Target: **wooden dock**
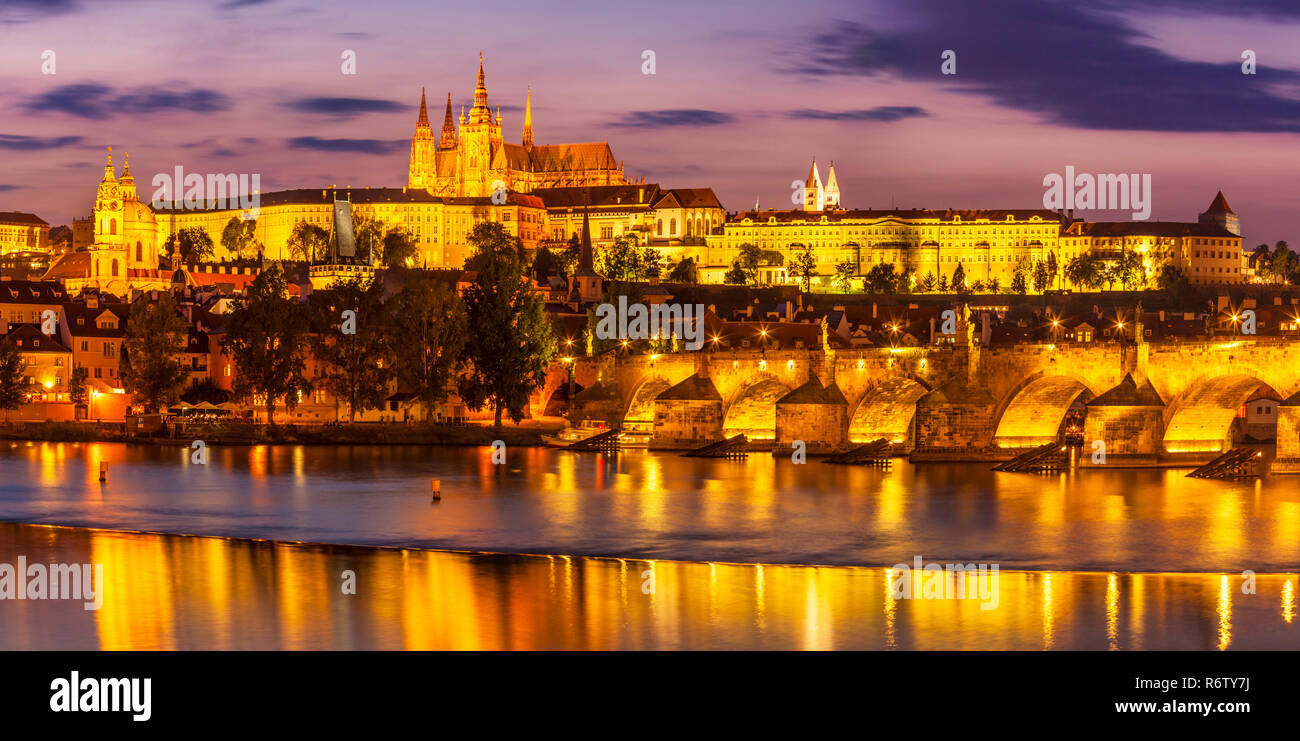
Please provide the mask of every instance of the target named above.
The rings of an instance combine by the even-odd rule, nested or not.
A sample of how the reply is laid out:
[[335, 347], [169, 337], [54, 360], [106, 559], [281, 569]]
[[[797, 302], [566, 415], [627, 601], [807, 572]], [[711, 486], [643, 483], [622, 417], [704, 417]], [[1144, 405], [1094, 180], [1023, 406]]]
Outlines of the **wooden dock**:
[[1254, 448], [1246, 447], [1237, 447], [1226, 452], [1188, 474], [1188, 477], [1215, 479], [1242, 478], [1253, 478], [1261, 475], [1259, 463], [1262, 457], [1262, 453]]
[[1034, 473], [1051, 473], [1066, 470], [1068, 466], [1068, 452], [1065, 445], [1058, 442], [1052, 442], [1027, 451], [1008, 461], [996, 465], [991, 469], [995, 471]]
[[892, 465], [892, 447], [889, 441], [884, 438], [880, 438], [867, 444], [839, 453], [831, 455], [823, 459], [821, 463], [845, 465], [863, 465], [887, 468]]
[[739, 434], [730, 438], [708, 444], [680, 454], [684, 457], [697, 457], [742, 459], [748, 456], [748, 444], [747, 437], [743, 434]]

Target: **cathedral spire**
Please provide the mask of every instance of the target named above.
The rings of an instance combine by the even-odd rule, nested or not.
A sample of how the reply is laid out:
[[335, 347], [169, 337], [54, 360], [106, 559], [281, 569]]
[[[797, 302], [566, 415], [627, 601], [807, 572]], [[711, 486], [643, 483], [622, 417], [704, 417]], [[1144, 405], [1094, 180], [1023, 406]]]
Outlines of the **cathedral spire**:
[[116, 182], [115, 173], [112, 158], [112, 148], [110, 145], [107, 149], [107, 158], [105, 166], [105, 172], [103, 182]]
[[491, 121], [491, 111], [487, 103], [487, 91], [486, 91], [482, 52], [480, 52], [480, 61], [474, 97], [474, 104], [469, 116], [473, 122]]
[[444, 120], [441, 131], [441, 135], [439, 145], [439, 149], [444, 150], [449, 150], [455, 148], [456, 142], [456, 131], [453, 114], [451, 95], [449, 91], [447, 98]]
[[524, 147], [533, 147], [533, 132], [531, 110], [531, 87], [527, 89], [523, 129], [522, 143]]
[[427, 111], [425, 90], [422, 86], [421, 100], [417, 124], [417, 128], [429, 128], [430, 124]]

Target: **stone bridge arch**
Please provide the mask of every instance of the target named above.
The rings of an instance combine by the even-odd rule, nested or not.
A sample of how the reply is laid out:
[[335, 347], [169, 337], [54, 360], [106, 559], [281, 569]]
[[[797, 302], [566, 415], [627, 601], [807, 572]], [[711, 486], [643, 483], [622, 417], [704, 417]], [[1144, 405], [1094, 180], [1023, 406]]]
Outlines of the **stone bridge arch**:
[[743, 434], [752, 439], [774, 439], [776, 432], [776, 401], [793, 389], [769, 373], [759, 373], [737, 390], [726, 405], [723, 420], [723, 432], [726, 437]]
[[622, 429], [647, 432], [653, 430], [655, 398], [673, 385], [669, 378], [661, 374], [649, 374], [641, 379], [634, 388], [624, 411]]
[[1087, 402], [1106, 390], [1093, 388], [1086, 380], [1072, 374], [1064, 374], [1054, 371], [1039, 371], [1019, 382], [1006, 394], [1000, 403], [996, 415], [997, 425], [994, 435], [994, 443], [1001, 448], [1033, 447], [1055, 441], [1060, 427], [1069, 409], [1076, 401]]
[[917, 400], [932, 389], [924, 381], [909, 374], [902, 374], [883, 379], [862, 394], [849, 418], [848, 441], [855, 443], [867, 443], [883, 437], [892, 442], [910, 443], [912, 425], [915, 417]]
[[1269, 390], [1283, 398], [1287, 387], [1280, 379], [1272, 379], [1272, 383], [1248, 369], [1243, 368], [1229, 373], [1202, 377], [1192, 382], [1184, 391], [1168, 402], [1163, 416], [1164, 426], [1163, 446], [1167, 453], [1222, 452], [1231, 447], [1231, 425], [1238, 411], [1248, 398], [1261, 388]]

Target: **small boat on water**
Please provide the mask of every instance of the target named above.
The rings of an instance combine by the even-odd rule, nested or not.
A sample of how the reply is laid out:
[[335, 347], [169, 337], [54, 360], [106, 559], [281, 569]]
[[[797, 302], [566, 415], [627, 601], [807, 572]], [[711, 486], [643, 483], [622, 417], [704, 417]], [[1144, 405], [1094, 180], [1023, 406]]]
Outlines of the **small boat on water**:
[[602, 433], [609, 431], [609, 427], [605, 422], [596, 420], [583, 420], [576, 426], [567, 426], [554, 435], [541, 434], [542, 441], [546, 447], [559, 448], [566, 448], [573, 444]]

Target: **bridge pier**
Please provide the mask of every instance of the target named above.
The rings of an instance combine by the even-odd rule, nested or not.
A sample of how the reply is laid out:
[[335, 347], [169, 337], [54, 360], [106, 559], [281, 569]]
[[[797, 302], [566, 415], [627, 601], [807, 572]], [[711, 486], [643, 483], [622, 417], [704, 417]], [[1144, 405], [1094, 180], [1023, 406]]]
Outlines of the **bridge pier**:
[[989, 392], [982, 387], [955, 379], [920, 397], [917, 401], [914, 426], [915, 444], [910, 461], [985, 461], [997, 455], [993, 440], [997, 423], [997, 403]]
[[1271, 472], [1281, 474], [1300, 474], [1300, 391], [1280, 403], [1277, 410], [1276, 457], [1272, 463]]
[[843, 394], [833, 382], [824, 388], [816, 375], [812, 375], [805, 384], [777, 400], [775, 436], [779, 450], [788, 450], [795, 441], [804, 441], [807, 453], [830, 453], [840, 447], [845, 440], [847, 427], [848, 403]]
[[650, 448], [672, 449], [694, 447], [704, 442], [723, 439], [723, 399], [710, 378], [706, 375], [695, 374], [661, 393], [654, 399], [654, 420]]
[[[1139, 386], [1130, 374], [1126, 374], [1120, 384], [1087, 403], [1083, 448], [1080, 458], [1080, 467], [1100, 467], [1104, 465], [1155, 465], [1163, 451], [1165, 404], [1148, 380]], [[1104, 450], [1104, 458], [1095, 455]]]

